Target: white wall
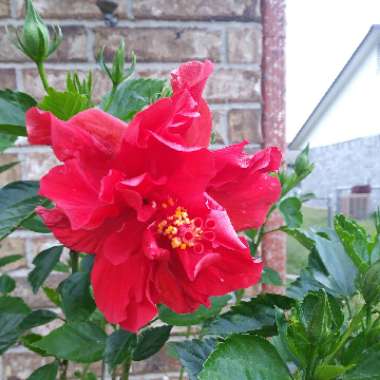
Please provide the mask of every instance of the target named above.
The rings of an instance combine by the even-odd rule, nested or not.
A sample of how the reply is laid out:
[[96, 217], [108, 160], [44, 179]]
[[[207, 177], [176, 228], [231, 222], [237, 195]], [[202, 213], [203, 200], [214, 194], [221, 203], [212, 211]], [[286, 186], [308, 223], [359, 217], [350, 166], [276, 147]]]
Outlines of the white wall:
[[313, 147], [329, 145], [358, 138], [380, 134], [380, 66], [377, 60], [377, 50], [375, 47], [363, 63], [360, 68], [342, 90], [337, 98], [330, 105], [325, 113], [314, 127], [312, 133], [309, 138], [310, 146]]

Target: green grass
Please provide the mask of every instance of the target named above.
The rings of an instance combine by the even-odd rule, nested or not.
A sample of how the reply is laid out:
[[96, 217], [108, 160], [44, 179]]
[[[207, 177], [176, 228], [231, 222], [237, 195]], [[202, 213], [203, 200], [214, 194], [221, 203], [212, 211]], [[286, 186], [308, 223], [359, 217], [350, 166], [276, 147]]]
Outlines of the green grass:
[[[308, 251], [294, 239], [288, 236], [287, 241], [287, 272], [291, 274], [298, 274], [302, 268], [306, 266], [307, 262], [308, 255]], [[327, 209], [322, 209], [307, 207], [304, 206], [302, 211], [304, 219], [303, 224], [301, 228], [306, 231], [312, 227], [327, 227]], [[374, 225], [372, 219], [360, 221], [358, 222], [370, 233], [374, 232]]]

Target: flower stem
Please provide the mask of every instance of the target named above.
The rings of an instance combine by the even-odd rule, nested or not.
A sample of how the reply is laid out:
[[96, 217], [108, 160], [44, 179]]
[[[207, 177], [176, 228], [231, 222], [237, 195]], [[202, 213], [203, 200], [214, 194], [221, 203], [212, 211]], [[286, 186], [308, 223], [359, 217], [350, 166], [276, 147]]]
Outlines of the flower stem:
[[40, 77], [44, 88], [46, 92], [48, 92], [49, 86], [45, 69], [44, 64], [43, 62], [39, 62], [38, 64], [37, 62], [37, 66], [39, 74]]
[[[180, 370], [179, 376], [178, 380], [183, 380], [184, 374], [184, 367], [182, 366]], [[188, 339], [191, 333], [191, 327], [193, 326], [188, 326], [186, 332], [185, 336], [186, 338], [187, 339]]]
[[72, 250], [70, 252], [70, 261], [72, 272], [73, 273], [78, 272], [79, 266], [79, 257], [78, 253]]
[[113, 85], [112, 89], [106, 104], [104, 108], [104, 110], [106, 113], [109, 109], [113, 101], [114, 96], [116, 92], [117, 86]]
[[130, 371], [132, 362], [132, 359], [129, 355], [125, 361], [124, 360], [122, 371], [122, 375], [120, 379], [121, 380], [128, 380], [129, 378]]
[[68, 360], [63, 360], [60, 364], [60, 373], [59, 380], [67, 380], [67, 377], [68, 363], [69, 365]]

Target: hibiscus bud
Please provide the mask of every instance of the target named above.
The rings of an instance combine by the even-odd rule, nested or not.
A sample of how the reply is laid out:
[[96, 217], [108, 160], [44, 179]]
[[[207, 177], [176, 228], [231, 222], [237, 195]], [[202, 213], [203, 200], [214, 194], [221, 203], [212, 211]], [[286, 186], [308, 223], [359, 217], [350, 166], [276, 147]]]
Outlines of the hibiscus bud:
[[125, 45], [124, 40], [121, 40], [118, 49], [117, 49], [113, 58], [112, 68], [109, 68], [106, 64], [104, 60], [104, 47], [101, 51], [98, 57], [98, 62], [103, 71], [105, 72], [112, 82], [114, 89], [120, 84], [127, 79], [134, 73], [135, 69], [136, 61], [136, 56], [132, 51], [132, 59], [131, 66], [125, 72]]
[[55, 24], [52, 28], [52, 34], [46, 25], [43, 21], [33, 5], [32, 0], [26, 0], [26, 13], [24, 25], [22, 30], [12, 29], [8, 29], [8, 35], [11, 41], [16, 47], [37, 64], [44, 62], [59, 46], [62, 41], [62, 33], [60, 27]]

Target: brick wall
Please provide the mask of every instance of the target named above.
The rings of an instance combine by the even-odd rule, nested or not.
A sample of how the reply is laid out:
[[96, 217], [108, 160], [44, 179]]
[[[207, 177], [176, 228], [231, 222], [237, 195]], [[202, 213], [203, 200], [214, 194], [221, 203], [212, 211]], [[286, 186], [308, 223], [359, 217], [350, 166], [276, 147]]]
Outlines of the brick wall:
[[[90, 69], [94, 71], [95, 81], [95, 98], [104, 93], [109, 84], [96, 65], [96, 52], [105, 44], [108, 58], [119, 43], [121, 37], [125, 39], [129, 55], [133, 49], [138, 56], [138, 72], [143, 75], [166, 76], [180, 62], [193, 59], [212, 59], [217, 67], [207, 87], [206, 96], [212, 108], [218, 145], [248, 139], [254, 147], [276, 143], [282, 145], [284, 133], [283, 118], [276, 117], [283, 114], [283, 78], [284, 74], [283, 51], [284, 29], [283, 10], [284, 0], [143, 0], [119, 0], [118, 25], [112, 29], [105, 26], [95, 0], [34, 0], [35, 4], [47, 21], [61, 24], [66, 39], [59, 50], [46, 65], [50, 83], [59, 88], [63, 89], [66, 70], [71, 69], [81, 73]], [[23, 9], [23, 0], [0, 0], [0, 88], [8, 87], [26, 91], [39, 98], [44, 94], [35, 67], [12, 47], [5, 36], [5, 26], [10, 24], [17, 26], [22, 25]], [[54, 243], [52, 236], [34, 234], [26, 231], [18, 231], [5, 241], [0, 248], [0, 255], [23, 254], [26, 259], [8, 267], [19, 280], [18, 294], [27, 297], [31, 306], [42, 307], [51, 306], [39, 295], [33, 297], [26, 283], [25, 277], [36, 253]], [[18, 160], [22, 163], [0, 177], [1, 185], [16, 179], [38, 179], [56, 162], [47, 147], [31, 147], [22, 142], [17, 147], [10, 149], [0, 157], [0, 163]], [[3, 356], [2, 365], [0, 359], [0, 380], [25, 379], [33, 368], [40, 366], [40, 359], [18, 347]], [[136, 379], [174, 379], [178, 370], [177, 364], [162, 352], [154, 358], [135, 367]], [[57, 282], [61, 278], [57, 273], [50, 281]], [[266, 126], [264, 132], [262, 126], [263, 115]], [[277, 89], [271, 102], [273, 89]]]

